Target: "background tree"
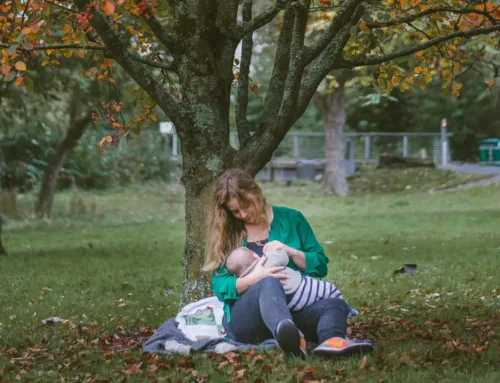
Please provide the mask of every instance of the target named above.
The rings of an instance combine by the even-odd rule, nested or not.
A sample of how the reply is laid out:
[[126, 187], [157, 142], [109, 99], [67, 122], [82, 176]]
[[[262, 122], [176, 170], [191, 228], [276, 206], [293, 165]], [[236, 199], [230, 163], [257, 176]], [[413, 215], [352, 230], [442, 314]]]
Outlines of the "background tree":
[[[327, 7], [336, 11], [326, 30], [310, 43], [305, 43], [308, 15], [321, 8], [306, 0], [280, 0], [260, 14], [253, 15], [252, 1], [237, 2], [228, 0], [197, 1], [172, 1], [118, 0], [59, 2], [18, 0], [5, 2], [0, 8], [1, 16], [3, 81], [15, 81], [21, 86], [27, 81], [26, 64], [34, 56], [42, 54], [48, 64], [57, 65], [59, 56], [77, 54], [95, 62], [96, 76], [106, 81], [114, 81], [109, 65], [116, 61], [125, 70], [174, 123], [181, 143], [186, 203], [185, 286], [183, 302], [210, 293], [210, 285], [200, 269], [205, 253], [204, 223], [208, 198], [215, 178], [229, 167], [239, 167], [254, 175], [266, 164], [291, 126], [303, 114], [321, 81], [333, 70], [378, 65], [378, 84], [386, 92], [399, 85], [403, 87], [424, 86], [438, 54], [444, 51], [450, 56], [474, 36], [491, 35], [491, 44], [497, 44], [500, 14], [495, 3], [458, 0], [434, 1], [412, 0], [391, 0], [379, 1], [349, 0], [333, 2]], [[252, 48], [252, 32], [269, 23], [282, 11], [283, 16], [271, 78], [256, 132], [250, 136], [247, 122], [248, 80]], [[236, 151], [229, 144], [229, 114], [231, 89], [234, 79], [234, 51], [243, 39], [238, 81], [238, 97], [235, 116], [241, 148]], [[415, 36], [409, 45], [384, 53], [396, 35], [414, 30]], [[460, 87], [451, 75], [448, 80], [452, 93], [458, 93]], [[400, 68], [394, 60], [412, 55], [405, 68]], [[453, 73], [457, 73], [461, 66], [461, 57], [453, 65]], [[61, 38], [53, 32], [57, 30], [65, 32]]]

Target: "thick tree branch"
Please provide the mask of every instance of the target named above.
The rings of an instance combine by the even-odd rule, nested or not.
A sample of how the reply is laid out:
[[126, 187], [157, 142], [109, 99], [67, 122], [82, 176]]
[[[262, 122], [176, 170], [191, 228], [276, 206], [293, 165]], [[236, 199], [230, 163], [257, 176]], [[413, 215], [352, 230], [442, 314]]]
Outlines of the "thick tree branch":
[[440, 7], [436, 8], [432, 8], [407, 17], [401, 18], [396, 18], [392, 20], [385, 22], [375, 22], [365, 24], [371, 29], [376, 29], [385, 28], [398, 25], [405, 24], [415, 21], [425, 16], [433, 14], [446, 12], [451, 13], [463, 15], [464, 14], [477, 14], [482, 15], [486, 17], [494, 24], [498, 24], [500, 20], [497, 20], [488, 12], [475, 9], [459, 9], [448, 7]]
[[291, 0], [277, 0], [275, 5], [272, 6], [262, 13], [258, 15], [250, 21], [243, 21], [237, 28], [237, 37], [240, 41], [245, 35], [258, 29], [262, 27], [272, 21], [277, 14], [282, 10], [286, 8], [290, 1]]
[[328, 27], [314, 43], [305, 49], [305, 61], [306, 65], [313, 61], [327, 46], [337, 34], [340, 29], [349, 21], [356, 8], [363, 0], [347, 0], [341, 6]]
[[[148, 6], [142, 14], [143, 18], [145, 22], [149, 27], [164, 46], [171, 51], [175, 50], [177, 44], [177, 40], [175, 32], [162, 26], [154, 14], [153, 14]], [[138, 3], [142, 3], [142, 0], [134, 0]]]
[[291, 46], [289, 71], [286, 80], [283, 97], [282, 105], [279, 114], [280, 119], [291, 119], [293, 115], [299, 92], [302, 74], [305, 66], [303, 54], [304, 50], [304, 39], [308, 16], [308, 12], [310, 4], [310, 0], [301, 0], [295, 7], [295, 13], [294, 28], [292, 36]]
[[294, 13], [293, 9], [289, 8], [285, 10], [282, 27], [278, 41], [272, 75], [270, 80], [263, 110], [262, 110], [259, 123], [260, 125], [265, 124], [267, 120], [275, 118], [279, 111], [281, 104], [286, 80], [288, 72], [290, 57], [290, 46], [292, 38], [294, 23]]
[[[301, 59], [295, 57], [295, 53], [303, 53], [303, 34], [299, 29], [301, 26], [305, 32], [305, 23], [307, 23], [307, 6], [304, 14], [302, 9], [298, 10], [294, 15], [294, 21], [297, 28], [294, 32], [292, 40], [292, 55], [290, 55], [290, 66], [286, 84], [286, 91], [283, 97], [283, 101], [278, 116], [268, 116], [267, 120], [263, 121], [247, 146], [238, 152], [234, 161], [235, 165], [240, 166], [252, 174], [261, 169], [272, 156], [272, 154], [297, 118], [300, 114], [296, 112], [300, 105], [301, 94], [300, 81], [305, 65], [303, 55]], [[341, 55], [342, 50], [350, 36], [349, 31], [350, 27], [358, 22], [364, 10], [360, 5], [352, 18], [352, 19], [339, 33], [336, 38], [337, 48], [335, 57], [331, 57], [329, 46], [327, 47], [324, 59], [331, 58], [332, 62], [327, 62], [330, 67], [334, 59]], [[319, 83], [328, 72], [326, 72], [319, 80], [317, 84], [313, 87], [313, 91], [309, 98], [309, 101], [312, 96]], [[286, 12], [290, 12], [288, 8]]]
[[[249, 86], [249, 75], [253, 44], [252, 33], [248, 33], [243, 39], [242, 44], [242, 50], [239, 75], [238, 80], [238, 96], [235, 109], [237, 130], [240, 148], [246, 144], [250, 137], [247, 115]], [[253, 0], [245, 0], [243, 7], [242, 14], [243, 20], [246, 22], [250, 21], [252, 17], [252, 8]]]
[[[93, 13], [92, 25], [103, 41], [106, 47], [108, 52], [140, 86], [144, 89], [171, 119], [179, 130], [179, 116], [181, 111], [180, 104], [163, 86], [155, 77], [148, 66], [140, 62], [138, 54], [130, 50], [127, 42], [114, 27], [111, 19], [104, 16], [100, 10]], [[76, 4], [80, 10], [85, 8], [89, 0], [76, 0]]]
[[427, 49], [440, 43], [459, 38], [470, 37], [489, 34], [493, 32], [500, 31], [500, 25], [496, 25], [489, 27], [481, 28], [464, 31], [459, 31], [435, 38], [424, 43], [411, 47], [409, 47], [393, 53], [381, 56], [369, 57], [363, 59], [348, 61], [344, 60], [335, 64], [333, 69], [348, 68], [353, 68], [361, 66], [366, 66], [375, 65], [401, 57], [402, 57]]
[[[221, 32], [229, 36], [233, 37], [235, 33], [236, 22], [238, 11], [238, 1], [230, 0], [220, 0], [219, 3], [217, 12], [216, 25]], [[243, 18], [244, 22], [246, 20]]]

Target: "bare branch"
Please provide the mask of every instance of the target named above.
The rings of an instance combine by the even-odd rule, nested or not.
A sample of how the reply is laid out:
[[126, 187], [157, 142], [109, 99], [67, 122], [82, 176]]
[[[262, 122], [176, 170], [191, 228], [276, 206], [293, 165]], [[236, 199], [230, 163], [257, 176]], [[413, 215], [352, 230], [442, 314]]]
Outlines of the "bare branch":
[[69, 12], [78, 14], [81, 13], [76, 10], [70, 9], [72, 8], [65, 7], [61, 5], [50, 1], [44, 0], [45, 5], [46, 4], [49, 4], [64, 10]]
[[[175, 49], [176, 45], [177, 39], [174, 32], [162, 26], [154, 14], [153, 14], [148, 6], [142, 14], [143, 18], [145, 22], [165, 47], [171, 51]], [[140, 0], [134, 0], [138, 3], [143, 2]]]
[[332, 20], [329, 26], [313, 44], [305, 49], [305, 61], [306, 65], [313, 61], [327, 46], [336, 35], [338, 32], [350, 19], [357, 7], [363, 0], [347, 0], [338, 11]]
[[[20, 48], [16, 49], [16, 51], [25, 52], [29, 51], [46, 50], [72, 49], [95, 50], [99, 50], [104, 51], [107, 49], [104, 45], [84, 44], [45, 44], [41, 45], [37, 45], [30, 49]], [[13, 44], [0, 43], [0, 48], [10, 48]]]
[[[249, 82], [249, 75], [253, 44], [252, 33], [248, 33], [242, 40], [242, 50], [239, 75], [238, 80], [238, 96], [235, 109], [237, 130], [240, 148], [244, 146], [250, 138], [249, 126], [247, 117]], [[244, 22], [250, 21], [252, 17], [252, 8], [253, 0], [245, 0], [242, 11], [242, 15]]]
[[437, 8], [432, 8], [410, 16], [402, 18], [398, 18], [385, 22], [375, 22], [366, 24], [370, 29], [374, 29], [385, 28], [398, 25], [405, 24], [415, 21], [425, 16], [433, 14], [446, 12], [450, 13], [461, 14], [459, 15], [468, 14], [477, 14], [482, 15], [486, 17], [494, 24], [498, 24], [499, 20], [497, 20], [488, 12], [475, 9], [459, 9], [447, 7], [441, 7]]
[[155, 67], [161, 69], [169, 70], [173, 70], [175, 66], [170, 63], [163, 63], [156, 61], [140, 56], [136, 55], [136, 60], [145, 64], [149, 66]]
[[401, 57], [409, 55], [426, 49], [443, 42], [463, 37], [470, 37], [489, 34], [493, 32], [500, 31], [500, 25], [496, 25], [489, 27], [481, 28], [464, 31], [459, 31], [435, 38], [424, 43], [411, 47], [406, 48], [394, 53], [381, 56], [372, 57], [368, 57], [364, 59], [348, 61], [344, 60], [335, 64], [333, 69], [348, 68], [353, 68], [363, 66], [375, 65]]
[[276, 117], [281, 105], [285, 83], [288, 72], [290, 57], [290, 46], [293, 32], [294, 18], [294, 9], [288, 8], [284, 14], [281, 32], [278, 40], [272, 75], [269, 83], [269, 87], [266, 96], [264, 107], [261, 113], [259, 124], [263, 124], [269, 119]]
[[247, 34], [256, 30], [262, 27], [272, 21], [277, 14], [282, 10], [286, 8], [290, 0], [277, 0], [276, 4], [269, 8], [265, 11], [254, 18], [250, 21], [244, 22], [238, 26], [237, 38], [240, 40]]

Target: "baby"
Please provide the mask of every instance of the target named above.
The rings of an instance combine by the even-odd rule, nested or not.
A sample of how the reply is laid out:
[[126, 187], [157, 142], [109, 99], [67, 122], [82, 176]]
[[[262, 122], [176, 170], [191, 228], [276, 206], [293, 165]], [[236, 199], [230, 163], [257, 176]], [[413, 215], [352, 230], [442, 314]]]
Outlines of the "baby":
[[[289, 309], [293, 311], [299, 311], [319, 300], [326, 298], [339, 298], [344, 299], [340, 291], [331, 283], [323, 281], [307, 276], [303, 275], [299, 272], [288, 267], [278, 273], [288, 276], [283, 287], [287, 295], [291, 295], [288, 305]], [[232, 251], [229, 255], [226, 262], [226, 266], [230, 272], [239, 277], [243, 277], [253, 271], [259, 260], [254, 257], [255, 253], [249, 249], [244, 247], [239, 247]], [[287, 266], [289, 259], [287, 253], [281, 250], [273, 252], [266, 253], [267, 259], [263, 267], [269, 268], [277, 266]], [[350, 308], [350, 316], [357, 314], [356, 310]]]

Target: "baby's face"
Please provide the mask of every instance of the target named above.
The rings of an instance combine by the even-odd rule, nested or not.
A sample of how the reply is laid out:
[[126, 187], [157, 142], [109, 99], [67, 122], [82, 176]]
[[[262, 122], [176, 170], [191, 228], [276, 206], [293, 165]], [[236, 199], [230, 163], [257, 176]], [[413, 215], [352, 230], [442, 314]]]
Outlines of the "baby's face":
[[238, 254], [238, 262], [241, 266], [241, 270], [243, 271], [245, 270], [252, 265], [255, 260], [254, 253], [255, 255], [257, 254], [250, 250], [243, 250], [243, 249], [239, 251], [242, 254]]
[[[232, 269], [235, 271], [231, 271], [237, 276], [240, 276], [247, 268], [251, 266], [256, 259], [254, 255], [258, 255], [252, 251], [248, 249], [240, 248], [242, 249], [237, 249], [233, 251], [233, 252], [230, 256], [230, 263], [231, 265], [230, 269]], [[238, 268], [233, 266], [238, 265]]]

